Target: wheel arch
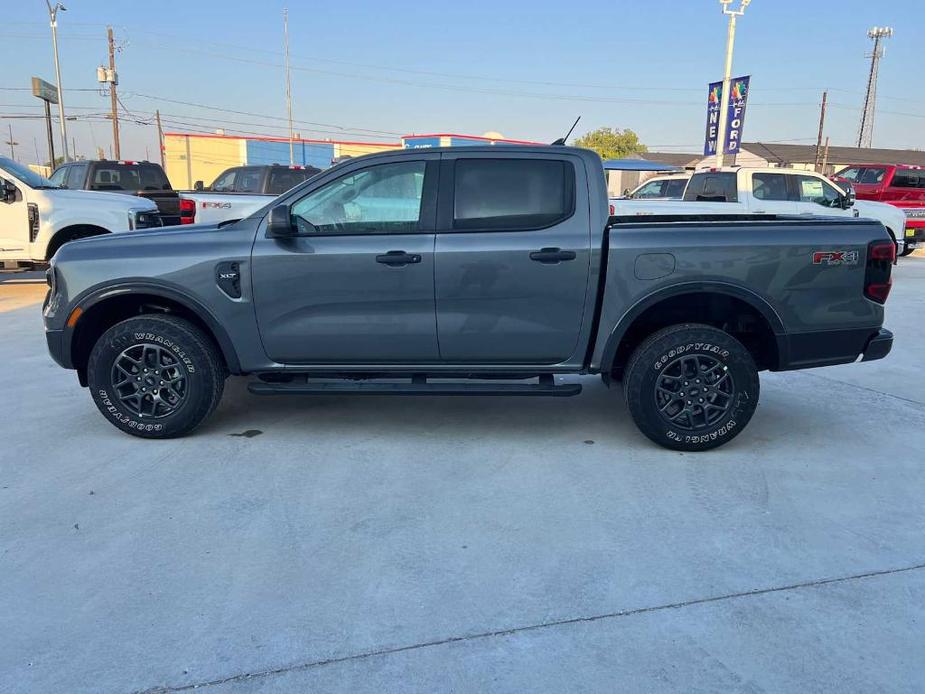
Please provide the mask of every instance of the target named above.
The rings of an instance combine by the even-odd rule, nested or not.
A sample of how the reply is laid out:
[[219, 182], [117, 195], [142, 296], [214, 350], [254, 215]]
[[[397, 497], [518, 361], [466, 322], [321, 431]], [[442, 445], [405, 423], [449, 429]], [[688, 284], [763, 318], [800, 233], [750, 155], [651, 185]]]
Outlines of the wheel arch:
[[[631, 353], [640, 342], [659, 329], [680, 322], [700, 322], [720, 327], [731, 317], [738, 318], [738, 325], [728, 331], [746, 344], [761, 368], [774, 369], [787, 362], [789, 352], [783, 322], [777, 312], [765, 299], [749, 289], [737, 285], [718, 282], [691, 282], [663, 289], [645, 296], [630, 307], [611, 330], [601, 356], [600, 369], [606, 381], [613, 375], [619, 376]], [[741, 339], [751, 333], [755, 339]]]
[[110, 230], [98, 225], [79, 223], [65, 226], [55, 232], [50, 238], [47, 246], [45, 258], [46, 262], [51, 259], [60, 247], [66, 243], [77, 239], [103, 235], [111, 233]]
[[241, 374], [240, 362], [230, 336], [213, 314], [199, 301], [178, 289], [161, 285], [146, 283], [130, 283], [96, 289], [75, 301], [72, 306], [80, 306], [82, 313], [73, 328], [66, 328], [72, 366], [77, 369], [80, 382], [85, 385], [87, 360], [91, 349], [99, 335], [113, 325], [127, 318], [148, 313], [177, 315], [191, 321], [206, 333], [215, 343], [223, 357], [230, 373]]

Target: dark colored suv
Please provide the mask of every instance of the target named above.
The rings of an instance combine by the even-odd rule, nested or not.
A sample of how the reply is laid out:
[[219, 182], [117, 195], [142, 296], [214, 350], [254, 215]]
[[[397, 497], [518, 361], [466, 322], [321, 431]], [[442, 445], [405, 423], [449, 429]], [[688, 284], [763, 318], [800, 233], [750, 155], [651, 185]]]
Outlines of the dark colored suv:
[[123, 193], [151, 199], [157, 206], [164, 226], [180, 224], [180, 212], [179, 195], [172, 187], [162, 167], [152, 162], [123, 160], [118, 161], [104, 160], [88, 160], [65, 163], [59, 166], [50, 177], [51, 182], [64, 188]]

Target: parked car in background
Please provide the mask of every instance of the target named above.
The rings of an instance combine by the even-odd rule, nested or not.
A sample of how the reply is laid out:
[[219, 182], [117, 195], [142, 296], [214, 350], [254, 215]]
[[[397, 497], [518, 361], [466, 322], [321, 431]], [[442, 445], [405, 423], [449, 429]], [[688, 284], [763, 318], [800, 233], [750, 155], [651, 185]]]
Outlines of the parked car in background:
[[182, 224], [200, 223], [215, 224], [245, 218], [265, 205], [272, 199], [317, 174], [322, 170], [309, 166], [289, 166], [275, 164], [269, 165], [232, 167], [221, 173], [206, 190], [202, 181], [196, 181], [195, 191], [181, 193]]
[[188, 434], [217, 407], [227, 373], [256, 375], [248, 389], [260, 395], [474, 395], [568, 396], [580, 393], [582, 384], [558, 375], [600, 374], [607, 384], [622, 382], [630, 416], [649, 439], [676, 450], [706, 450], [726, 443], [744, 429], [759, 403], [759, 370], [789, 370], [883, 358], [890, 351], [893, 335], [882, 327], [896, 247], [879, 222], [846, 218], [734, 218], [706, 215], [611, 218], [601, 159], [592, 151], [570, 147], [509, 145], [405, 150], [364, 156], [334, 167], [286, 193], [256, 214], [232, 224], [173, 228], [68, 244], [53, 261], [44, 316], [48, 348], [59, 365], [75, 370], [104, 417], [122, 431], [148, 439]]
[[686, 172], [677, 174], [670, 174], [658, 175], [648, 179], [625, 196], [630, 199], [649, 199], [678, 200], [683, 197], [684, 191], [691, 174]]
[[857, 200], [850, 186], [840, 187], [820, 174], [805, 170], [781, 168], [724, 167], [699, 170], [693, 173], [685, 189], [682, 201], [674, 201], [611, 199], [611, 205], [616, 215], [685, 214], [760, 214], [861, 217], [875, 219], [884, 225], [897, 244], [897, 253], [904, 251], [904, 234], [906, 215], [895, 206], [867, 200]]
[[133, 195], [153, 201], [157, 206], [163, 225], [174, 225], [180, 223], [179, 195], [172, 187], [162, 167], [153, 162], [122, 160], [117, 161], [105, 160], [83, 160], [61, 164], [48, 179], [54, 184], [65, 189], [111, 192]]
[[23, 165], [4, 157], [0, 158], [0, 260], [28, 264], [45, 264], [64, 243], [78, 239], [105, 234], [161, 226], [157, 205], [152, 201], [114, 193], [62, 189]]
[[925, 243], [925, 168], [916, 166], [885, 164], [852, 164], [835, 173], [832, 178], [837, 182], [846, 181], [852, 184], [859, 199], [877, 201], [893, 205], [903, 210], [907, 218], [904, 235], [906, 244], [903, 254], [907, 255]]

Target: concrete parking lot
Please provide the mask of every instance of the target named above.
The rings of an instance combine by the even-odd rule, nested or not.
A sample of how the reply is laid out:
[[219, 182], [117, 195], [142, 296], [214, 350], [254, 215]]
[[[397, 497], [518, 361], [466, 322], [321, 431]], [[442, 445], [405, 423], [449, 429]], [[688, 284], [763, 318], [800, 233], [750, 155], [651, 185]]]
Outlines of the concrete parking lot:
[[186, 440], [145, 441], [121, 434], [101, 417], [74, 375], [55, 366], [46, 353], [39, 309], [44, 287], [39, 274], [3, 274], [0, 290], [0, 692], [172, 692], [198, 688], [216, 692], [714, 692], [905, 692], [925, 690], [925, 383], [921, 367], [925, 337], [925, 256], [901, 260], [885, 323], [897, 334], [894, 351], [885, 361], [763, 376], [761, 405], [748, 429], [728, 446], [702, 455], [658, 449], [633, 428], [619, 393], [588, 377], [581, 397], [563, 400], [500, 398], [255, 398], [234, 378], [216, 415]]

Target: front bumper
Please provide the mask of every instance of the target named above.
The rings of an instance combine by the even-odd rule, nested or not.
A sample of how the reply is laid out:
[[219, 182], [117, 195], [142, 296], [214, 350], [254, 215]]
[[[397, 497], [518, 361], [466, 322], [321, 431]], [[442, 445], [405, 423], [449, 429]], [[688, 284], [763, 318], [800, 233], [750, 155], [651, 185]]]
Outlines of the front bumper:
[[55, 362], [64, 368], [69, 369], [73, 368], [71, 361], [69, 346], [69, 341], [65, 341], [65, 335], [64, 330], [46, 330], [45, 335], [49, 353]]
[[885, 329], [881, 329], [869, 339], [865, 347], [861, 361], [870, 361], [884, 358], [890, 353], [893, 343], [893, 333]]
[[918, 219], [910, 220], [907, 221], [904, 233], [904, 239], [907, 246], [918, 247], [925, 243], [925, 220]]

